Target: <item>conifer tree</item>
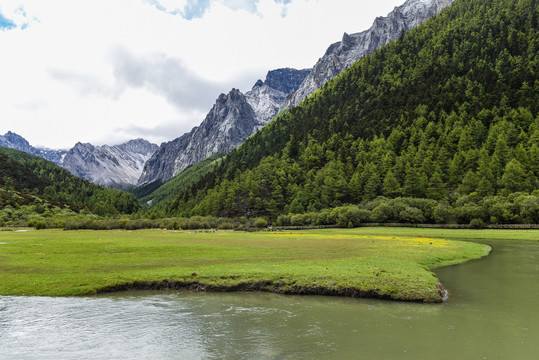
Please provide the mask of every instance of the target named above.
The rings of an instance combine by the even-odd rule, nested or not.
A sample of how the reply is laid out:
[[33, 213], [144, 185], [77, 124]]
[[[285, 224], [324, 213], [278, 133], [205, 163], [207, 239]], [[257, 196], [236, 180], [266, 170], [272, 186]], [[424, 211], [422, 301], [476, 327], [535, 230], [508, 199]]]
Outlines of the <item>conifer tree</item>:
[[406, 175], [403, 188], [403, 195], [413, 197], [422, 197], [424, 189], [421, 188], [421, 180], [417, 169], [412, 166], [409, 166], [406, 171]]
[[507, 192], [516, 192], [523, 189], [523, 184], [526, 184], [526, 174], [522, 166], [518, 160], [512, 159], [506, 166], [502, 177], [500, 181], [500, 186]]
[[442, 178], [440, 174], [436, 170], [432, 175], [430, 179], [429, 185], [426, 192], [427, 198], [437, 200], [441, 200], [445, 198], [445, 193], [446, 191], [444, 183]]
[[401, 191], [399, 182], [398, 181], [391, 170], [389, 170], [386, 175], [383, 181], [382, 191], [384, 196], [390, 197], [391, 198], [395, 197], [399, 195]]

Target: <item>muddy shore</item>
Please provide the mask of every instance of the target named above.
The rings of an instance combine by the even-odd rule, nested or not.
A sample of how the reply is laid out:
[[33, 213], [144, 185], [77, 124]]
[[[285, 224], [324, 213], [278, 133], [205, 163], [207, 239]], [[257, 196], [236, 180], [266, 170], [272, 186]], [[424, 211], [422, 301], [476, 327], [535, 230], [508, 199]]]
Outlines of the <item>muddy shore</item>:
[[313, 295], [336, 296], [359, 298], [368, 298], [386, 300], [411, 302], [440, 303], [447, 299], [447, 292], [441, 283], [438, 284], [438, 288], [439, 300], [434, 301], [426, 300], [422, 298], [402, 298], [388, 294], [382, 294], [372, 290], [367, 291], [355, 288], [347, 288], [335, 289], [313, 285], [314, 286], [300, 286], [284, 283], [277, 283], [272, 281], [242, 282], [232, 285], [221, 285], [207, 284], [197, 281], [174, 281], [164, 280], [162, 281], [138, 281], [106, 287], [96, 290], [100, 294], [127, 291], [148, 290], [186, 290], [206, 292], [226, 292], [249, 291], [258, 291], [274, 293], [286, 295]]

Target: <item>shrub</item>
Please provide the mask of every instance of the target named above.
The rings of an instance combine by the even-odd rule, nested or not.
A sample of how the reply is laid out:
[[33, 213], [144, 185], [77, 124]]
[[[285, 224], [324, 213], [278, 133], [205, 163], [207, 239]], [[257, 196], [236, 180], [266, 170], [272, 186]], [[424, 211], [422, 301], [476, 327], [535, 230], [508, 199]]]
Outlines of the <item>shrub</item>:
[[470, 223], [471, 219], [480, 218], [485, 215], [483, 208], [477, 205], [471, 203], [460, 206], [456, 208], [456, 213], [457, 219], [459, 224], [465, 224]]
[[346, 219], [346, 208], [344, 207], [337, 207], [339, 208], [334, 208], [331, 212], [329, 219], [330, 224], [339, 226], [340, 227], [346, 227], [348, 222]]
[[291, 215], [279, 215], [276, 221], [276, 225], [279, 226], [290, 226], [291, 224]]
[[166, 229], [169, 230], [174, 230], [179, 229], [178, 223], [176, 221], [172, 221], [170, 222], [166, 225]]
[[291, 216], [291, 225], [294, 226], [305, 226], [305, 216], [304, 216], [301, 214], [296, 214]]
[[388, 221], [389, 220], [394, 218], [394, 212], [392, 207], [385, 203], [383, 203], [374, 208], [372, 212], [374, 221], [377, 222], [383, 223]]
[[400, 211], [399, 216], [399, 220], [403, 222], [416, 224], [414, 223], [423, 223], [425, 220], [425, 216], [424, 218], [423, 213], [420, 209], [413, 207], [407, 206], [402, 210]]
[[54, 220], [52, 224], [53, 227], [56, 228], [65, 228], [66, 222], [65, 220]]
[[435, 208], [433, 212], [434, 222], [438, 224], [445, 224], [454, 223], [455, 221], [455, 212], [453, 208], [448, 204], [444, 202], [438, 204]]
[[230, 221], [226, 221], [222, 220], [224, 221], [220, 221], [217, 227], [217, 229], [224, 230], [230, 230], [235, 228], [235, 225]]
[[470, 227], [474, 229], [480, 229], [485, 227], [485, 224], [482, 219], [478, 218], [477, 218], [470, 220]]
[[364, 209], [359, 209], [358, 216], [359, 223], [367, 223], [372, 222], [372, 218], [373, 216], [371, 211]]
[[45, 222], [41, 221], [37, 221], [34, 226], [36, 230], [46, 229], [47, 228], [47, 224]]
[[523, 222], [535, 224], [539, 223], [539, 196], [527, 196], [520, 199], [520, 214], [523, 220]]
[[268, 226], [268, 221], [266, 219], [262, 218], [256, 218], [254, 222], [254, 226], [257, 228], [264, 228]]
[[317, 215], [315, 224], [318, 225], [331, 225], [331, 209], [324, 209]]

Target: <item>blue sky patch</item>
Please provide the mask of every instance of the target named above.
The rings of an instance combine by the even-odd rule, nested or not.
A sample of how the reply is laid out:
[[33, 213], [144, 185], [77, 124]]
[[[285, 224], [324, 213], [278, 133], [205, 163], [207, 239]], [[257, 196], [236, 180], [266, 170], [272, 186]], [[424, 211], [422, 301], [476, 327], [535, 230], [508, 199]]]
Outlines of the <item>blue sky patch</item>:
[[206, 10], [210, 5], [210, 0], [191, 0], [193, 1], [189, 1], [187, 5], [185, 6], [183, 15], [185, 19], [190, 20], [194, 18], [199, 18], [203, 16]]
[[[184, 8], [182, 12], [183, 17], [188, 20], [191, 20], [195, 18], [201, 18], [214, 0], [188, 0], [187, 4]], [[223, 0], [224, 4], [233, 10], [237, 10], [242, 9], [254, 13], [257, 11], [257, 7], [259, 0]], [[286, 5], [292, 2], [292, 0], [272, 0], [276, 3]], [[151, 2], [159, 4], [157, 0], [148, 0]], [[284, 11], [283, 16], [287, 13]]]
[[5, 17], [4, 17], [2, 13], [0, 13], [0, 30], [4, 30], [3, 29], [9, 30], [12, 29], [16, 27], [16, 24], [11, 20]]

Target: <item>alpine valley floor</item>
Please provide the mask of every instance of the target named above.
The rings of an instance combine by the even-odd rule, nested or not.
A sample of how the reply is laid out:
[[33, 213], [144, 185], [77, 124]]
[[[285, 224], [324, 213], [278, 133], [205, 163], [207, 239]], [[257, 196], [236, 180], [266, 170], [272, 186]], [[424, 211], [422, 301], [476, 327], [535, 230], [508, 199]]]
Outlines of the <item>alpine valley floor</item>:
[[[0, 295], [53, 296], [73, 296], [128, 289], [173, 289], [184, 288], [213, 291], [257, 290], [291, 294], [313, 294], [338, 295], [412, 301], [441, 302], [444, 296], [443, 287], [430, 269], [479, 258], [489, 253], [489, 246], [467, 242], [428, 237], [430, 230], [415, 229], [402, 235], [403, 229], [375, 229], [362, 228], [358, 229], [334, 229], [288, 232], [257, 232], [253, 233], [228, 231], [200, 232], [153, 230], [133, 231], [0, 231]], [[451, 238], [459, 231], [447, 231]]]

